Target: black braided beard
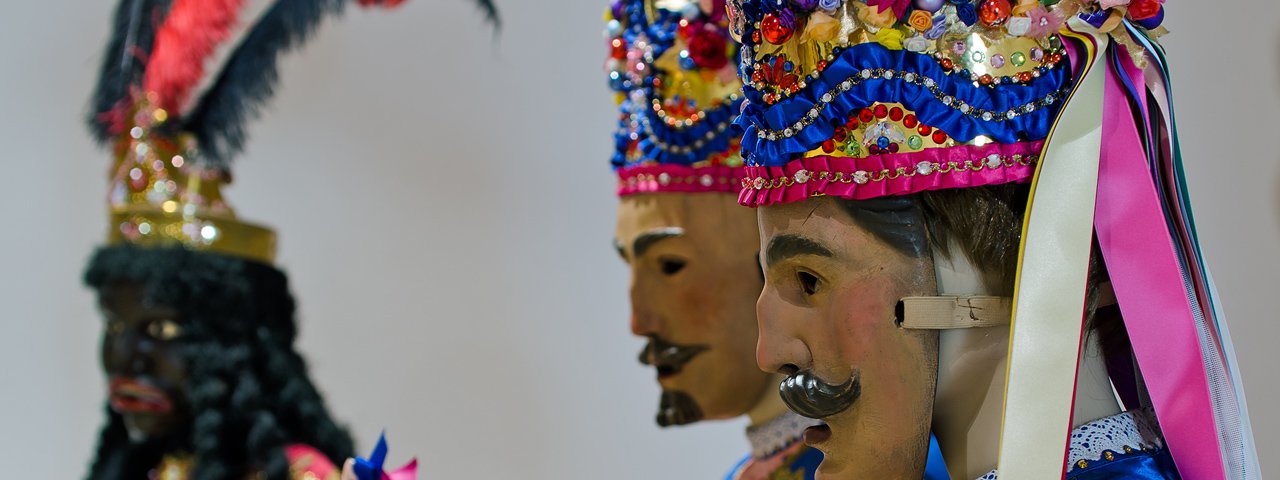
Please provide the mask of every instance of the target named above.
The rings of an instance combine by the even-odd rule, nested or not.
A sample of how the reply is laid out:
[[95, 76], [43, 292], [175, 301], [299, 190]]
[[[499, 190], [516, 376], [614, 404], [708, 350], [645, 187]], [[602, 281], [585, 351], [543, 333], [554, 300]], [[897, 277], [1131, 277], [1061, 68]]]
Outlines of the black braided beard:
[[704, 418], [704, 414], [693, 398], [685, 392], [673, 390], [665, 390], [661, 393], [659, 410], [656, 416], [656, 422], [661, 427], [685, 425], [697, 422]]

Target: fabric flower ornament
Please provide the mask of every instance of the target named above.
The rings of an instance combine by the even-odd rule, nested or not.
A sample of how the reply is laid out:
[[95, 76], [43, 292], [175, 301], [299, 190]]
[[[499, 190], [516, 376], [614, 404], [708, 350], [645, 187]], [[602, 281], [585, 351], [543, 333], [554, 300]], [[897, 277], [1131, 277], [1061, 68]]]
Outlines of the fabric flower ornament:
[[789, 0], [800, 10], [806, 12], [812, 11], [818, 7], [818, 0]]
[[829, 13], [833, 13], [839, 9], [844, 0], [818, 0], [818, 8], [824, 11]]
[[932, 27], [924, 33], [925, 38], [932, 40], [936, 40], [945, 34], [948, 29], [948, 25], [944, 15], [937, 15], [932, 20]]
[[690, 57], [697, 67], [710, 70], [717, 70], [722, 68], [729, 62], [726, 38], [714, 30], [704, 28], [694, 32], [688, 42], [688, 49]]
[[874, 29], [881, 29], [893, 26], [897, 21], [897, 17], [895, 17], [893, 11], [888, 9], [880, 11], [873, 7], [864, 4], [854, 3], [857, 10], [857, 17], [864, 23]]
[[953, 0], [957, 18], [966, 26], [973, 26], [978, 20], [977, 12], [973, 4], [963, 0], [957, 1]]
[[1005, 25], [1005, 29], [1010, 36], [1025, 36], [1031, 25], [1031, 19], [1025, 16], [1017, 16], [1009, 19]]
[[907, 21], [908, 25], [918, 31], [923, 32], [929, 31], [933, 26], [933, 21], [932, 14], [924, 10], [914, 10]]
[[1016, 17], [1025, 16], [1027, 12], [1042, 5], [1040, 0], [1018, 0], [1012, 9], [1012, 15]]
[[902, 50], [904, 47], [903, 43], [906, 36], [903, 31], [895, 28], [885, 28], [878, 31], [875, 35], [878, 43], [891, 50]]
[[1041, 7], [1028, 11], [1028, 18], [1032, 21], [1025, 34], [1026, 36], [1039, 39], [1056, 33], [1063, 27], [1063, 19], [1053, 12]]
[[801, 41], [825, 43], [833, 41], [840, 30], [841, 26], [839, 21], [834, 17], [822, 11], [816, 11], [809, 16]]
[[906, 50], [918, 53], [924, 53], [935, 44], [932, 41], [923, 35], [918, 34], [908, 39], [904, 42], [904, 47]]
[[1161, 10], [1163, 1], [1159, 0], [1132, 0], [1128, 5], [1128, 16], [1134, 20], [1143, 20], [1152, 18], [1158, 15]]
[[866, 0], [867, 5], [871, 7], [877, 7], [877, 11], [881, 13], [885, 12], [887, 10], [892, 10], [895, 18], [902, 18], [905, 14], [912, 1], [913, 0]]

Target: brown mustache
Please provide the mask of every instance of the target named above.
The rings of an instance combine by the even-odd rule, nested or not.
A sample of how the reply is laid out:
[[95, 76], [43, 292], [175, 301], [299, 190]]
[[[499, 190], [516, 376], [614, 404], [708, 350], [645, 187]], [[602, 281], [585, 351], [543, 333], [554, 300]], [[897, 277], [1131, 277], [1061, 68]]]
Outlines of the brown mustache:
[[709, 349], [706, 345], [681, 345], [670, 342], [656, 335], [649, 335], [649, 342], [639, 354], [639, 362], [645, 365], [654, 366], [659, 372], [668, 374], [677, 373], [695, 356]]

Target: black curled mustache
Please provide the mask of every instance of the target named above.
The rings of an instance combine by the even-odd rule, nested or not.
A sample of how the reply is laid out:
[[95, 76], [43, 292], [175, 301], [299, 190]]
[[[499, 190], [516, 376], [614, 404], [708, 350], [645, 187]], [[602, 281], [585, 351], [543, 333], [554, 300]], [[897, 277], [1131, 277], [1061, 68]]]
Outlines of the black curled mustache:
[[855, 370], [845, 382], [835, 385], [826, 383], [811, 371], [805, 370], [790, 375], [779, 384], [780, 396], [789, 409], [802, 416], [815, 419], [823, 419], [840, 413], [851, 407], [861, 395], [860, 374]]
[[698, 345], [681, 345], [670, 342], [656, 335], [649, 335], [649, 341], [639, 354], [638, 360], [642, 364], [656, 367], [660, 369], [677, 372], [695, 356], [707, 350], [708, 346]]

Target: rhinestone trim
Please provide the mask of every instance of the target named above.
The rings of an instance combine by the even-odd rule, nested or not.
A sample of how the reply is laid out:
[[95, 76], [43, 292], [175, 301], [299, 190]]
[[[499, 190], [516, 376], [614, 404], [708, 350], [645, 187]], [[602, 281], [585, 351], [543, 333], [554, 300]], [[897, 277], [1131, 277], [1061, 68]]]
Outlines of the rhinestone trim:
[[1007, 156], [993, 154], [984, 158], [962, 162], [950, 161], [944, 163], [924, 161], [917, 163], [914, 168], [900, 167], [875, 171], [858, 170], [851, 173], [842, 171], [811, 171], [802, 169], [789, 176], [770, 179], [762, 176], [743, 178], [742, 185], [743, 189], [766, 190], [790, 187], [797, 184], [804, 184], [812, 180], [838, 182], [848, 184], [852, 183], [862, 185], [907, 177], [924, 176], [966, 171], [977, 172], [993, 169], [1030, 166], [1036, 163], [1039, 155], [1017, 155]]
[[825, 92], [800, 120], [781, 130], [761, 128], [757, 131], [757, 137], [771, 141], [794, 136], [814, 123], [825, 108], [840, 95], [866, 80], [878, 79], [897, 80], [911, 84], [925, 87], [942, 103], [968, 116], [985, 121], [1005, 121], [1021, 115], [1032, 113], [1039, 108], [1050, 106], [1069, 95], [1069, 87], [1048, 94], [1041, 98], [1002, 112], [995, 112], [974, 107], [944, 92], [935, 79], [915, 73], [892, 69], [879, 68], [875, 69], [865, 69], [841, 82], [832, 90]]
[[[702, 148], [708, 143], [727, 131], [733, 120], [731, 118], [718, 123], [701, 138], [694, 140], [692, 144], [683, 146], [671, 145], [663, 141], [656, 135], [650, 135], [646, 138], [661, 150], [668, 153], [683, 155], [691, 155], [694, 151]], [[654, 131], [649, 119], [646, 115], [638, 115], [641, 121], [645, 130], [650, 132]]]

